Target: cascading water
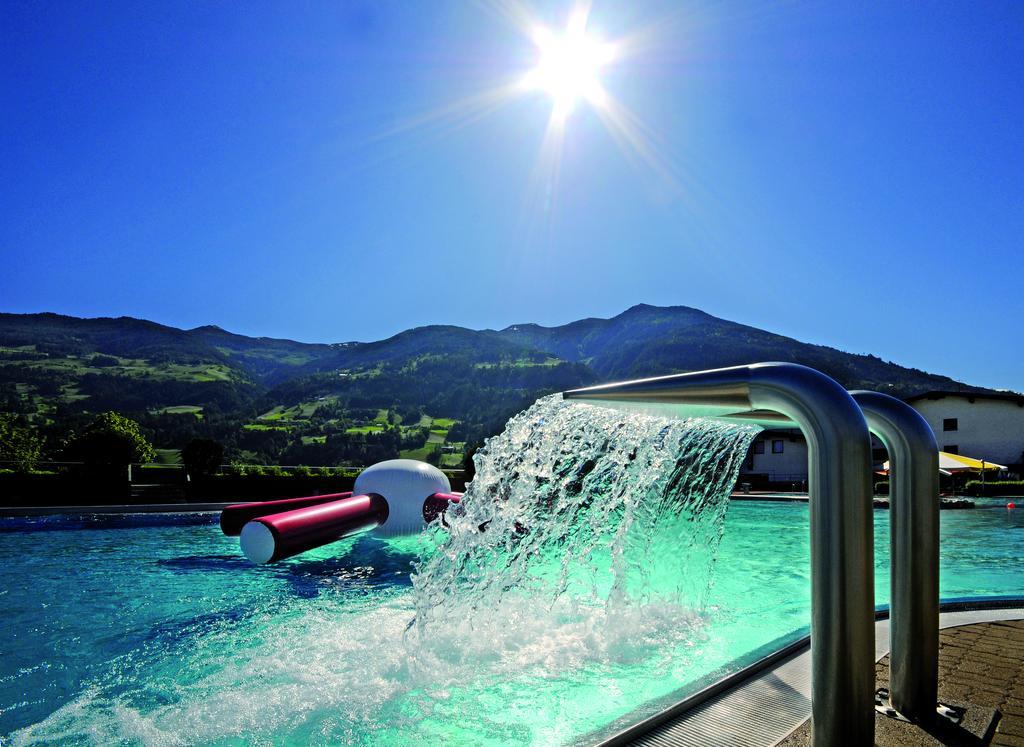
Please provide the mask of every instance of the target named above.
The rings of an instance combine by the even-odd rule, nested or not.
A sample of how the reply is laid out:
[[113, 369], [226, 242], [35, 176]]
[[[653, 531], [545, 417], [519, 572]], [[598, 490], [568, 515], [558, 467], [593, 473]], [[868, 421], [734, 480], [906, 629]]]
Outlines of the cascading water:
[[[562, 628], [583, 625], [589, 632], [587, 657], [623, 661], [651, 652], [643, 643], [688, 634], [704, 603], [730, 491], [756, 427], [705, 420], [677, 420], [637, 415], [566, 401], [553, 394], [510, 420], [500, 436], [491, 439], [475, 458], [477, 472], [459, 508], [432, 530], [433, 551], [426, 553], [412, 578], [416, 596], [416, 619], [410, 630], [410, 649], [419, 654], [447, 641], [456, 649], [468, 625], [501, 649], [537, 648], [537, 639], [558, 638]], [[525, 629], [534, 640], [520, 638]]]

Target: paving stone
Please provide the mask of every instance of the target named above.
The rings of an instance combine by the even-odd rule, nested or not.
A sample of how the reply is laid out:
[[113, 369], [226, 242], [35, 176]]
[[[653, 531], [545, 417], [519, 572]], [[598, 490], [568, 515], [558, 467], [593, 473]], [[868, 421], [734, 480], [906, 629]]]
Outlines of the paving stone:
[[1024, 740], [1004, 735], [1001, 735], [997, 733], [990, 743], [994, 747], [1024, 747]]
[[[918, 726], [879, 715], [876, 719], [876, 744], [880, 746], [982, 744], [988, 743], [1001, 747], [1024, 747], [1024, 620], [976, 624], [940, 631], [939, 672], [939, 699], [944, 703], [967, 708], [962, 725], [954, 726], [943, 722], [927, 731]], [[780, 744], [790, 747], [809, 744], [809, 729], [807, 723]], [[880, 686], [888, 685], [888, 655], [876, 667], [876, 679]]]

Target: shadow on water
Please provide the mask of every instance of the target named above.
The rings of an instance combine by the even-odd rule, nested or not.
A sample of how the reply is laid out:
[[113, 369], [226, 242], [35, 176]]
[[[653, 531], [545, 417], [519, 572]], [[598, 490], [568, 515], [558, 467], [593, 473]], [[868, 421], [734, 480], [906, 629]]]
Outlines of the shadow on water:
[[280, 574], [289, 584], [294, 594], [305, 596], [314, 596], [321, 591], [356, 586], [368, 592], [375, 589], [410, 587], [411, 583], [410, 575], [413, 570], [413, 563], [419, 559], [418, 554], [395, 550], [387, 541], [369, 536], [357, 539], [348, 552], [338, 557], [300, 560], [281, 567]]
[[180, 642], [192, 641], [224, 627], [234, 625], [253, 614], [252, 608], [241, 604], [227, 609], [194, 615], [188, 618], [160, 621], [149, 627], [144, 638], [147, 642], [159, 642], [164, 645]]
[[228, 573], [271, 577], [286, 582], [293, 597], [314, 598], [322, 591], [343, 589], [347, 586], [357, 586], [363, 589], [411, 586], [410, 576], [414, 563], [419, 557], [416, 553], [399, 551], [386, 541], [372, 536], [363, 536], [346, 545], [339, 546], [337, 555], [329, 558], [305, 559], [301, 557], [284, 562], [263, 566], [253, 565], [241, 555], [207, 555], [187, 556], [156, 560], [157, 565], [176, 573]]
[[242, 555], [197, 555], [155, 560], [156, 565], [175, 571], [182, 572], [200, 571], [205, 572], [226, 572], [234, 574], [245, 571], [254, 567]]

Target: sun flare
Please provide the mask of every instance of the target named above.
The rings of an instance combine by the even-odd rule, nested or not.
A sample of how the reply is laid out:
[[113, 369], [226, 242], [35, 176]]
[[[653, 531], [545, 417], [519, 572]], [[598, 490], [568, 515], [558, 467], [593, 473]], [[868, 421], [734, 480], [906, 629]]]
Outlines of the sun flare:
[[587, 32], [587, 12], [578, 8], [570, 17], [567, 27], [563, 33], [557, 34], [546, 27], [537, 27], [532, 35], [538, 54], [537, 65], [524, 76], [523, 84], [526, 89], [543, 91], [551, 97], [553, 104], [553, 115], [560, 119], [569, 114], [580, 100], [585, 100], [593, 106], [600, 108], [606, 104], [607, 96], [599, 78], [603, 68], [615, 58], [615, 46]]
[[540, 213], [550, 213], [558, 192], [563, 152], [570, 134], [570, 114], [584, 106], [593, 113], [632, 165], [655, 175], [660, 184], [674, 193], [682, 193], [681, 178], [673, 161], [666, 156], [659, 134], [617, 96], [615, 80], [608, 79], [613, 65], [619, 79], [630, 73], [628, 62], [651, 48], [663, 30], [673, 28], [671, 23], [659, 22], [626, 34], [619, 30], [612, 36], [602, 35], [613, 27], [594, 28], [610, 21], [607, 17], [592, 25], [591, 0], [574, 0], [564, 26], [543, 25], [523, 0], [479, 0], [482, 4], [522, 35], [532, 54], [524, 66], [511, 71], [500, 83], [403, 122], [385, 133], [389, 135], [407, 130], [428, 128], [447, 133], [469, 126], [519, 98], [540, 96], [549, 100], [551, 109], [531, 178], [530, 197]]

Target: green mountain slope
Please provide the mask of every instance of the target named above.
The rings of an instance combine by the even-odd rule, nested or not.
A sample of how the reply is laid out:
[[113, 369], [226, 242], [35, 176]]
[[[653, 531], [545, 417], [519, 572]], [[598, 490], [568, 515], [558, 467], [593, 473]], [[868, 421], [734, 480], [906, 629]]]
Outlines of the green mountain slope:
[[233, 334], [213, 325], [184, 330], [132, 318], [81, 319], [53, 314], [0, 314], [0, 409], [24, 415], [47, 439], [49, 456], [59, 455], [62, 440], [100, 411], [115, 409], [136, 418], [159, 448], [175, 451], [196, 435], [224, 442], [232, 458], [271, 462], [330, 464], [374, 459], [406, 453], [457, 463], [467, 446], [498, 431], [507, 418], [543, 394], [598, 382], [771, 360], [794, 361], [818, 368], [850, 388], [871, 388], [903, 396], [932, 389], [972, 388], [946, 377], [900, 366], [869, 355], [853, 355], [714, 317], [694, 308], [639, 305], [609, 319], [585, 319], [555, 328], [523, 323], [499, 331], [443, 326], [416, 327], [381, 341], [317, 344]]
[[699, 310], [686, 307], [660, 307], [637, 305], [610, 319], [587, 319], [559, 327], [548, 328], [532, 324], [514, 325], [492, 335], [540, 349], [570, 360], [583, 361], [603, 379], [610, 380], [659, 375], [765, 361], [796, 362], [819, 369], [849, 388], [875, 389], [903, 396], [934, 389], [972, 388], [945, 376], [936, 375], [886, 362], [872, 355], [849, 354], [831, 347], [810, 344], [755, 328], [714, 317]]

